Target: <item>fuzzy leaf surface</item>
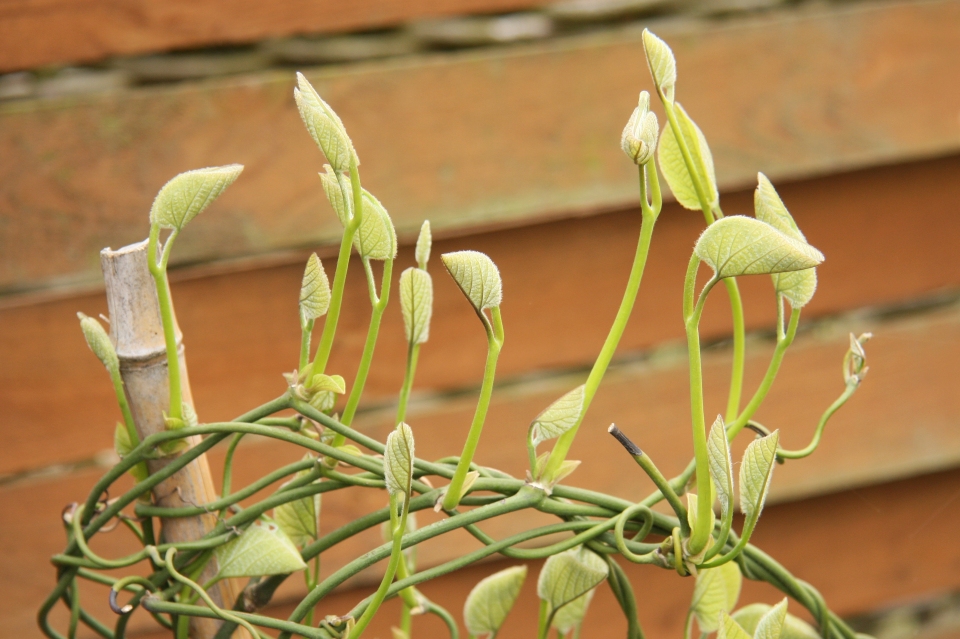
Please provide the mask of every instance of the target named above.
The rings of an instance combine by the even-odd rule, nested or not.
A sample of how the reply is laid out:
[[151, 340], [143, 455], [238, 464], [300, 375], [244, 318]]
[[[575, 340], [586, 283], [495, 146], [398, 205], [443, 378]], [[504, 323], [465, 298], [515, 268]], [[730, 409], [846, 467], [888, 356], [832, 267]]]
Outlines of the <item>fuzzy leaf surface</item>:
[[[690, 210], [701, 210], [700, 200], [686, 164], [675, 131], [670, 122], [668, 122], [661, 137], [658, 150], [658, 158], [661, 170], [671, 190], [681, 205]], [[696, 175], [704, 191], [709, 205], [714, 206], [719, 200], [712, 154], [705, 137], [700, 129], [689, 117], [678, 103], [675, 109], [675, 116], [693, 163]]]
[[582, 545], [549, 557], [540, 572], [537, 591], [540, 599], [546, 601], [552, 610], [557, 610], [586, 593], [607, 578], [609, 568], [605, 561], [596, 554]]
[[460, 251], [442, 255], [441, 258], [445, 266], [463, 293], [478, 312], [488, 308], [501, 306], [502, 298], [502, 284], [499, 271], [493, 261], [485, 254], [475, 251]]
[[[806, 238], [800, 230], [769, 179], [763, 173], [758, 173], [758, 184], [754, 198], [756, 218], [772, 226], [789, 237], [806, 243]], [[786, 298], [794, 308], [802, 308], [812, 299], [817, 287], [816, 269], [805, 269], [797, 271], [772, 275], [775, 290]]]
[[219, 576], [224, 578], [233, 577], [247, 577], [286, 574], [302, 570], [307, 567], [295, 545], [276, 524], [256, 522], [243, 531], [238, 537], [215, 549], [219, 567]]
[[244, 166], [237, 164], [192, 170], [182, 173], [171, 179], [161, 188], [153, 202], [150, 213], [150, 224], [163, 228], [180, 230], [219, 196], [229, 185], [233, 183], [242, 171]]
[[714, 270], [718, 278], [734, 277], [744, 275], [781, 273], [811, 268], [821, 263], [824, 259], [822, 254], [810, 245], [787, 236], [768, 224], [752, 218], [743, 216], [727, 216], [710, 225], [699, 238], [695, 247], [696, 255]]
[[113, 344], [107, 332], [97, 320], [82, 313], [77, 313], [81, 328], [88, 346], [109, 372], [114, 373], [119, 371], [119, 359]]
[[392, 495], [406, 495], [410, 492], [413, 470], [413, 462], [415, 455], [415, 445], [412, 429], [405, 423], [401, 423], [388, 436], [384, 452], [384, 474], [387, 491]]
[[317, 254], [313, 253], [308, 260], [303, 275], [299, 302], [300, 316], [303, 323], [316, 319], [326, 314], [330, 304], [331, 296], [329, 281]]
[[360, 165], [351, 141], [340, 118], [319, 95], [314, 88], [301, 73], [297, 73], [298, 86], [294, 90], [294, 96], [299, 112], [308, 132], [325, 155], [332, 166], [338, 171], [348, 171], [351, 159]]
[[[820, 635], [815, 628], [806, 622], [788, 612], [785, 617], [780, 639], [820, 639]], [[769, 604], [756, 603], [747, 605], [735, 612], [732, 616], [747, 632], [753, 634], [757, 628], [760, 619], [772, 608]]]
[[744, 454], [739, 476], [740, 488], [740, 508], [745, 518], [744, 527], [744, 533], [752, 529], [760, 515], [769, 489], [776, 458], [776, 453], [779, 437], [779, 431], [775, 431], [771, 434], [755, 440], [749, 444]]
[[363, 213], [355, 241], [355, 245], [360, 256], [365, 259], [384, 260], [395, 258], [397, 253], [397, 241], [395, 229], [391, 219], [386, 210], [374, 196], [364, 189], [363, 194]]
[[406, 337], [409, 344], [422, 344], [428, 340], [433, 307], [433, 290], [432, 279], [428, 272], [418, 267], [411, 267], [404, 270], [399, 279], [400, 302]]
[[734, 484], [732, 458], [722, 417], [718, 415], [710, 431], [707, 442], [709, 465], [710, 471], [721, 507], [721, 512], [724, 516], [730, 511], [734, 498]]
[[742, 582], [742, 576], [738, 565], [731, 561], [715, 568], [701, 569], [698, 573], [691, 604], [691, 608], [697, 620], [698, 625], [702, 633], [711, 633], [717, 631], [721, 613], [729, 613], [736, 604], [740, 593]]
[[[274, 508], [274, 518], [278, 526], [297, 547], [301, 548], [318, 539], [319, 520], [321, 509], [321, 494], [317, 494], [283, 504]], [[291, 482], [306, 475], [309, 471], [299, 471]], [[304, 459], [312, 458], [309, 454]], [[291, 483], [287, 481], [283, 486]]]
[[668, 45], [661, 39], [645, 28], [642, 35], [646, 58], [653, 80], [666, 100], [670, 103], [674, 101], [676, 77], [676, 64], [674, 54]]
[[415, 258], [420, 268], [426, 270], [430, 257], [432, 245], [432, 235], [431, 226], [429, 220], [425, 220], [422, 224], [418, 237], [415, 250]]
[[527, 566], [515, 566], [500, 571], [481, 580], [469, 593], [464, 606], [464, 621], [470, 635], [476, 636], [497, 632], [516, 602], [527, 574]]
[[717, 639], [752, 639], [750, 635], [726, 612], [721, 612], [719, 623], [717, 630]]
[[536, 417], [530, 427], [530, 436], [535, 448], [544, 441], [561, 436], [575, 426], [583, 410], [585, 395], [585, 385], [581, 385], [568, 392], [555, 401]]
[[595, 587], [558, 610], [554, 616], [551, 626], [559, 631], [561, 635], [565, 635], [583, 622], [592, 599], [596, 591]]
[[785, 598], [774, 606], [759, 619], [754, 635], [754, 639], [780, 639], [785, 622], [787, 611], [787, 606], [788, 600]]

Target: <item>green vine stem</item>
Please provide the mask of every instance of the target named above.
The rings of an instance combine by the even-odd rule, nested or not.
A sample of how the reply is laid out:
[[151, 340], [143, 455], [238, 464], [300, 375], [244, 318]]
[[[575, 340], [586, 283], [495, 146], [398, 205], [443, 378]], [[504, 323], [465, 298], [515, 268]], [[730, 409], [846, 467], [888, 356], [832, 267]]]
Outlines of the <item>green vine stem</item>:
[[408, 349], [406, 366], [404, 378], [399, 398], [396, 422], [399, 423], [405, 421], [407, 407], [416, 371], [419, 355], [420, 347], [420, 343], [413, 343], [408, 345]]
[[172, 299], [166, 272], [172, 246], [178, 234], [177, 230], [172, 231], [164, 244], [159, 262], [157, 256], [160, 228], [158, 224], [152, 224], [150, 231], [147, 256], [148, 268], [155, 281], [164, 336], [168, 370], [169, 390], [169, 417], [183, 420], [183, 405], [178, 352], [173, 317]]
[[312, 364], [312, 374], [323, 374], [329, 359], [337, 327], [354, 238], [360, 226], [362, 219], [362, 189], [356, 159], [351, 158], [349, 171], [353, 201], [353, 216], [345, 226], [338, 255], [337, 264], [331, 294], [331, 299], [317, 351]]
[[504, 340], [504, 331], [499, 307], [492, 307], [491, 312], [492, 322], [487, 320], [484, 314], [478, 311], [486, 330], [488, 345], [486, 361], [480, 394], [471, 426], [453, 477], [447, 488], [442, 505], [445, 510], [453, 510], [460, 501], [463, 486], [479, 441], [492, 394], [497, 362]]
[[[656, 221], [662, 208], [662, 198], [656, 168], [652, 159], [639, 168], [639, 182], [642, 217], [640, 234], [633, 262], [627, 284], [619, 309], [606, 339], [585, 383], [583, 407], [574, 426], [560, 436], [551, 453], [543, 474], [545, 478], [554, 477], [567, 456], [586, 413], [611, 361], [631, 315], [642, 279]], [[650, 202], [648, 200], [648, 181], [649, 185]]]

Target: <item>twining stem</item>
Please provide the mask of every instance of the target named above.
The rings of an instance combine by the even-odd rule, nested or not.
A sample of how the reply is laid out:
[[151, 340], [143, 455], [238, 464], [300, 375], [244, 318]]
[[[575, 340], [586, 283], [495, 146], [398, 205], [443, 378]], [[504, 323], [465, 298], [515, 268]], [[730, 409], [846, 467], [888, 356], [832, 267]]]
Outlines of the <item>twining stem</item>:
[[[402, 543], [405, 530], [409, 507], [409, 492], [402, 496], [402, 503], [399, 495], [393, 493], [390, 497], [392, 547], [388, 567], [379, 587], [369, 605], [350, 632], [347, 639], [358, 639], [362, 634], [385, 599], [402, 557]], [[402, 512], [398, 519], [397, 512], [398, 506], [402, 507]]]
[[183, 405], [179, 361], [173, 319], [172, 301], [166, 273], [171, 247], [179, 231], [174, 229], [165, 243], [160, 260], [157, 260], [160, 226], [155, 224], [151, 226], [147, 254], [148, 268], [155, 281], [164, 336], [168, 369], [169, 399], [168, 416], [175, 419], [183, 419], [182, 409]]
[[[555, 445], [544, 470], [543, 477], [548, 478], [555, 476], [561, 465], [565, 460], [587, 411], [611, 361], [631, 315], [642, 279], [656, 220], [662, 207], [662, 200], [657, 173], [652, 159], [639, 168], [639, 181], [642, 216], [641, 230], [628, 282], [616, 316], [601, 350], [592, 368], [585, 385], [583, 406], [575, 425], [560, 437]], [[652, 203], [648, 201], [648, 181]]]
[[488, 322], [483, 314], [479, 312], [487, 333], [488, 346], [486, 362], [480, 394], [471, 426], [453, 477], [444, 497], [443, 506], [444, 510], [453, 510], [460, 503], [461, 491], [478, 444], [492, 394], [497, 362], [504, 340], [503, 325], [499, 307], [492, 307], [491, 312], [492, 322]]
[[802, 449], [793, 451], [781, 449], [778, 449], [777, 456], [786, 459], [799, 459], [807, 456], [813, 453], [819, 445], [825, 426], [834, 413], [845, 404], [858, 388], [859, 384], [856, 382], [848, 382], [844, 391], [828, 408], [823, 414], [819, 421], [813, 437], [810, 443]]
[[[367, 335], [359, 366], [341, 420], [344, 425], [349, 426], [355, 416], [371, 365], [383, 314], [388, 303], [392, 277], [393, 258], [384, 261], [380, 295], [376, 294], [375, 281], [369, 259], [363, 260], [372, 306], [372, 312]], [[338, 433], [333, 440], [333, 446], [341, 446], [345, 441], [345, 437]]]
[[410, 394], [415, 376], [418, 360], [420, 348], [420, 343], [412, 343], [408, 345], [408, 350], [405, 374], [399, 398], [397, 415], [396, 420], [398, 424], [404, 421]]
[[330, 305], [324, 323], [324, 327], [312, 367], [312, 374], [324, 374], [332, 348], [340, 312], [350, 257], [355, 235], [360, 227], [363, 209], [362, 190], [356, 159], [352, 157], [349, 170], [353, 202], [353, 214], [345, 227], [340, 247], [331, 295]]

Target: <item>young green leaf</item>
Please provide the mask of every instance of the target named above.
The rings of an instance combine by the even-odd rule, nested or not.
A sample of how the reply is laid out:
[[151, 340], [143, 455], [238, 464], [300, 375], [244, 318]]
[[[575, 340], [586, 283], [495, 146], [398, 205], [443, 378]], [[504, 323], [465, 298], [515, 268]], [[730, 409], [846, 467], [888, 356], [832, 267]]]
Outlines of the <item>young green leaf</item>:
[[701, 569], [698, 573], [691, 604], [691, 610], [696, 618], [701, 633], [711, 633], [717, 631], [721, 613], [729, 613], [735, 606], [740, 593], [742, 582], [742, 576], [738, 565], [731, 561], [715, 568]]
[[[761, 618], [773, 608], [769, 604], [755, 603], [741, 608], [732, 615], [733, 619], [745, 630], [753, 636]], [[779, 639], [820, 639], [820, 634], [808, 623], [787, 612]]]
[[394, 431], [390, 433], [387, 439], [384, 452], [384, 476], [387, 490], [392, 495], [406, 495], [410, 493], [413, 471], [413, 462], [415, 455], [415, 445], [412, 429], [405, 423], [400, 423]]
[[551, 624], [553, 628], [557, 629], [561, 636], [565, 636], [572, 630], [583, 622], [591, 601], [596, 591], [595, 587], [563, 607], [558, 610], [554, 616]]
[[317, 254], [313, 253], [308, 260], [302, 280], [299, 305], [301, 324], [305, 325], [308, 321], [316, 319], [326, 314], [330, 304], [331, 296], [329, 281]]
[[309, 404], [318, 411], [325, 413], [329, 413], [334, 407], [336, 403], [336, 394], [332, 391], [326, 390], [328, 391], [316, 391], [309, 399]]
[[77, 313], [82, 331], [88, 346], [109, 372], [115, 375], [119, 370], [119, 360], [113, 344], [104, 328], [97, 320], [82, 313]]
[[432, 244], [432, 233], [429, 220], [425, 220], [422, 225], [416, 245], [415, 254], [415, 258], [420, 268], [426, 270], [431, 252]]
[[788, 601], [786, 596], [759, 619], [754, 635], [754, 639], [780, 639], [786, 618]]
[[312, 393], [321, 392], [329, 392], [341, 395], [345, 393], [345, 381], [343, 377], [339, 375], [316, 374], [311, 377], [307, 391]]
[[779, 273], [806, 269], [820, 264], [824, 258], [818, 250], [807, 244], [789, 237], [764, 222], [744, 216], [729, 216], [719, 220], [707, 228], [697, 241], [695, 251], [698, 257], [712, 268], [718, 278], [734, 277], [742, 275]]
[[537, 416], [530, 425], [530, 438], [535, 448], [544, 441], [558, 437], [569, 430], [577, 423], [583, 410], [585, 395], [585, 385], [581, 385], [568, 392], [555, 401]]
[[527, 574], [527, 566], [514, 566], [500, 571], [481, 580], [469, 593], [464, 606], [464, 622], [471, 637], [497, 633], [516, 601]]
[[399, 279], [400, 302], [406, 337], [409, 344], [420, 344], [428, 341], [433, 305], [433, 292], [432, 279], [428, 272], [420, 268], [411, 267], [404, 270]]
[[[701, 204], [696, 188], [685, 161], [673, 125], [668, 122], [664, 129], [659, 145], [658, 156], [660, 168], [671, 190], [681, 205], [690, 210], [701, 210]], [[689, 117], [681, 105], [677, 104], [675, 110], [675, 116], [695, 169], [695, 175], [710, 206], [715, 206], [719, 201], [712, 155], [705, 137], [700, 129]]]
[[308, 131], [336, 171], [349, 171], [351, 158], [359, 165], [359, 161], [351, 141], [340, 118], [319, 95], [313, 87], [301, 73], [297, 73], [298, 87], [294, 89], [294, 96], [302, 119]]
[[717, 629], [717, 639], [752, 639], [750, 635], [726, 612], [721, 612], [720, 615], [719, 625]]
[[[687, 502], [687, 521], [691, 530], [695, 530], [697, 527], [698, 509], [698, 494], [689, 492], [686, 494]], [[710, 523], [708, 528], [712, 531], [714, 529], [716, 518], [715, 514], [711, 508], [710, 515]], [[710, 497], [711, 504], [713, 501], [713, 495], [711, 494]], [[711, 486], [711, 493], [714, 492]]]
[[236, 538], [216, 548], [215, 552], [219, 567], [218, 578], [266, 576], [292, 573], [307, 568], [294, 544], [275, 523], [262, 523], [258, 521], [247, 528]]
[[442, 255], [441, 258], [445, 266], [461, 290], [478, 312], [488, 308], [498, 307], [502, 301], [502, 284], [499, 272], [493, 261], [485, 254], [475, 251], [460, 251]]
[[355, 245], [360, 256], [365, 259], [384, 260], [395, 258], [397, 253], [397, 242], [396, 233], [392, 222], [386, 210], [374, 196], [364, 189], [363, 194], [363, 214], [355, 241]]
[[676, 62], [672, 51], [666, 43], [647, 29], [644, 29], [642, 36], [647, 61], [653, 80], [664, 100], [671, 103], [674, 101], [676, 77]]
[[653, 155], [656, 148], [659, 134], [659, 127], [656, 115], [649, 110], [650, 97], [648, 92], [642, 91], [639, 96], [638, 105], [634, 110], [622, 133], [621, 140], [621, 147], [625, 154], [637, 165], [645, 164]]
[[[319, 518], [321, 510], [321, 497], [319, 493], [277, 506], [274, 510], [274, 518], [278, 526], [296, 546], [301, 548], [318, 539], [319, 523]], [[309, 473], [309, 470], [299, 471], [295, 477], [281, 486], [281, 488]], [[314, 457], [308, 454], [303, 459], [311, 459]]]
[[150, 224], [164, 228], [180, 230], [211, 203], [231, 184], [235, 181], [243, 169], [243, 165], [234, 164], [225, 166], [211, 167], [188, 171], [180, 174], [168, 181], [159, 191], [151, 207], [150, 216]]
[[607, 578], [609, 568], [605, 561], [596, 554], [582, 545], [549, 557], [542, 568], [538, 580], [538, 597], [547, 602], [551, 610], [555, 611], [586, 593]]
[[342, 172], [337, 172], [329, 165], [324, 165], [325, 172], [319, 174], [324, 192], [334, 211], [342, 225], [346, 226], [349, 222], [353, 215], [353, 207], [352, 186], [348, 176]]
[[749, 444], [745, 452], [741, 466], [739, 479], [740, 485], [740, 507], [745, 519], [743, 530], [743, 535], [749, 535], [760, 516], [770, 484], [776, 460], [776, 453], [779, 437], [779, 431], [775, 431], [769, 435], [755, 440]]
[[[758, 184], [754, 198], [756, 218], [772, 226], [789, 237], [805, 243], [807, 238], [801, 232], [770, 181], [764, 174], [758, 172]], [[811, 300], [816, 290], [817, 282], [816, 270], [812, 268], [788, 273], [772, 274], [775, 290], [786, 298], [794, 308], [801, 308]]]
[[707, 443], [710, 473], [720, 502], [722, 516], [726, 516], [732, 506], [734, 491], [733, 468], [731, 454], [722, 417], [718, 415], [710, 431]]

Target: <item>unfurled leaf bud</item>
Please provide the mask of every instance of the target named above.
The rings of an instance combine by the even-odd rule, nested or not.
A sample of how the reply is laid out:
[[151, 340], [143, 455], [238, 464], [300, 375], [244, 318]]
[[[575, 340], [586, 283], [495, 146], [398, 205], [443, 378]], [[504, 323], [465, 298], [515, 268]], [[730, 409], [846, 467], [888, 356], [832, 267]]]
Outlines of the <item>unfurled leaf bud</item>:
[[746, 216], [727, 216], [710, 225], [699, 238], [695, 247], [696, 255], [714, 270], [718, 279], [743, 275], [781, 273], [811, 268], [821, 263], [824, 258], [818, 250], [806, 243], [787, 236], [768, 224]]
[[351, 141], [339, 117], [320, 96], [302, 74], [297, 74], [298, 87], [294, 89], [294, 96], [303, 121], [309, 133], [336, 171], [349, 171], [351, 158], [359, 165], [359, 161]]
[[391, 219], [386, 210], [374, 196], [364, 189], [363, 194], [363, 212], [356, 238], [355, 243], [358, 252], [363, 259], [384, 260], [395, 258], [397, 253], [397, 242], [396, 233]]
[[749, 444], [744, 454], [739, 476], [740, 490], [740, 508], [745, 518], [744, 531], [751, 530], [760, 516], [771, 482], [773, 469], [776, 464], [776, 454], [779, 438], [779, 432], [775, 430], [772, 434], [755, 440]]
[[420, 268], [410, 267], [402, 273], [399, 282], [401, 308], [407, 341], [410, 345], [425, 343], [428, 339], [433, 306], [433, 292], [432, 279], [428, 272]]
[[329, 165], [324, 165], [325, 172], [319, 174], [325, 194], [342, 225], [346, 226], [353, 215], [353, 208], [352, 187], [348, 176], [341, 172], [337, 172]]
[[326, 314], [330, 304], [331, 296], [329, 281], [318, 256], [314, 252], [307, 261], [303, 277], [299, 302], [301, 325], [305, 326], [308, 321], [314, 320]]
[[464, 606], [464, 619], [467, 630], [471, 636], [491, 635], [497, 633], [517, 599], [527, 574], [527, 566], [515, 566], [498, 572], [480, 581], [469, 593]]
[[721, 612], [717, 632], [717, 639], [752, 639], [750, 635], [731, 617], [726, 612]]
[[387, 439], [384, 452], [384, 477], [387, 490], [392, 495], [406, 495], [410, 492], [413, 473], [413, 462], [415, 455], [414, 437], [411, 428], [405, 423], [400, 423]]
[[429, 220], [425, 220], [422, 225], [416, 245], [415, 254], [415, 258], [418, 264], [419, 268], [426, 270], [431, 252], [432, 244], [432, 233]]
[[502, 301], [502, 284], [499, 272], [493, 261], [485, 254], [475, 251], [460, 251], [442, 255], [441, 259], [458, 286], [474, 307], [478, 313], [489, 308], [498, 307]]
[[669, 121], [665, 127], [659, 143], [658, 152], [659, 165], [671, 191], [683, 207], [692, 210], [701, 210], [702, 206], [698, 192], [680, 146], [680, 138], [684, 141], [691, 160], [693, 174], [704, 193], [709, 208], [716, 206], [719, 200], [712, 154], [706, 139], [701, 130], [687, 114], [681, 105], [677, 103], [674, 110], [677, 129]]
[[788, 601], [786, 597], [774, 606], [760, 618], [754, 633], [754, 639], [781, 639], [786, 619]]
[[865, 376], [869, 369], [866, 365], [866, 355], [863, 345], [872, 338], [872, 333], [865, 333], [860, 335], [860, 337], [855, 337], [851, 332], [850, 337], [850, 347], [844, 358], [844, 379], [848, 384], [852, 383], [859, 384]]
[[653, 155], [656, 148], [659, 134], [659, 127], [656, 115], [649, 110], [649, 94], [645, 91], [640, 93], [638, 106], [635, 108], [622, 133], [621, 140], [621, 147], [628, 157], [637, 165], [645, 164]]
[[552, 611], [556, 611], [586, 593], [608, 577], [609, 567], [601, 557], [583, 546], [579, 546], [549, 557], [541, 570], [538, 581], [538, 595], [540, 599], [546, 601]]
[[647, 29], [644, 29], [642, 37], [647, 61], [653, 80], [664, 100], [671, 103], [674, 101], [674, 95], [676, 79], [676, 62], [672, 51], [666, 43]]
[[219, 196], [229, 185], [233, 183], [245, 167], [237, 164], [223, 166], [204, 168], [181, 173], [166, 183], [157, 194], [150, 211], [150, 221], [152, 225], [179, 231]]
[[305, 389], [308, 393], [323, 392], [330, 392], [338, 394], [345, 394], [345, 381], [343, 377], [339, 375], [316, 374], [311, 376], [308, 384]]
[[[756, 603], [745, 606], [734, 613], [732, 617], [748, 634], [753, 635], [757, 629], [760, 621], [773, 608], [768, 604]], [[780, 639], [820, 639], [820, 634], [811, 625], [790, 613], [786, 613], [784, 622], [781, 630]], [[870, 636], [858, 634], [858, 639]]]
[[535, 418], [530, 427], [530, 438], [535, 449], [543, 441], [561, 436], [572, 428], [578, 421], [583, 410], [585, 386], [581, 385], [565, 394], [549, 406]]
[[722, 612], [729, 613], [735, 606], [740, 593], [742, 582], [742, 577], [739, 567], [735, 562], [731, 561], [715, 568], [702, 569], [698, 572], [690, 609], [696, 617], [701, 633], [711, 633], [717, 631]]
[[722, 417], [718, 415], [710, 431], [707, 442], [709, 465], [710, 473], [720, 502], [721, 512], [724, 516], [732, 507], [734, 491], [733, 480], [733, 468], [731, 454]]
[[113, 376], [119, 372], [119, 360], [113, 344], [104, 328], [97, 320], [82, 313], [77, 313], [83, 334], [90, 349]]

